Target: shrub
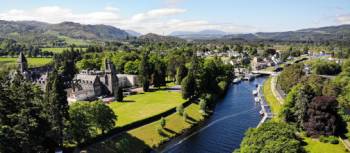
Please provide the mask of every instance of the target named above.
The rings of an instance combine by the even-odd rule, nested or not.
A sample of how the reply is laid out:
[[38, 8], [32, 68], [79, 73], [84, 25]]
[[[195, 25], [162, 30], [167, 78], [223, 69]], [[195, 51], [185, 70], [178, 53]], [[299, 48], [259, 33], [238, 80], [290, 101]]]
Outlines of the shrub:
[[339, 142], [338, 138], [334, 136], [332, 136], [328, 137], [328, 139], [329, 143], [334, 144], [338, 144]]
[[319, 139], [319, 141], [324, 143], [328, 143], [328, 138], [325, 136], [320, 136]]
[[183, 116], [184, 110], [182, 103], [181, 105], [177, 106], [176, 110], [179, 115], [182, 116]]
[[320, 136], [319, 138], [320, 142], [326, 143], [337, 144], [339, 143], [339, 141], [337, 137], [333, 136], [325, 137], [327, 136]]
[[162, 117], [160, 121], [160, 125], [162, 129], [164, 129], [166, 125], [166, 120]]

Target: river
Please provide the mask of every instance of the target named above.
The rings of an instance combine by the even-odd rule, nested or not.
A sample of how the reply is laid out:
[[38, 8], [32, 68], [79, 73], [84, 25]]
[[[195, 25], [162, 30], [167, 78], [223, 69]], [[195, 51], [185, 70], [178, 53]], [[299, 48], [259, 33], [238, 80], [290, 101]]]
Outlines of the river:
[[218, 103], [212, 116], [197, 130], [191, 134], [186, 136], [182, 136], [167, 143], [162, 152], [171, 153], [232, 153], [234, 149], [238, 148], [244, 136], [245, 131], [249, 128], [257, 126], [261, 118], [259, 114], [260, 106], [254, 102], [254, 97], [251, 92], [256, 88], [256, 84], [262, 84], [266, 77], [259, 77], [252, 81], [244, 81], [230, 86], [225, 97]]

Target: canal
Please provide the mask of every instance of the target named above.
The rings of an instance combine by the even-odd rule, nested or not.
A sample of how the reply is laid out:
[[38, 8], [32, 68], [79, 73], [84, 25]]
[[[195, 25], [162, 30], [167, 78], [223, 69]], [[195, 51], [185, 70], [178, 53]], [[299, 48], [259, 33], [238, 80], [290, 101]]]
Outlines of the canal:
[[249, 128], [257, 126], [261, 118], [259, 114], [260, 106], [254, 102], [254, 97], [251, 92], [256, 88], [256, 84], [262, 84], [266, 77], [259, 77], [252, 81], [243, 81], [237, 84], [230, 86], [225, 97], [218, 103], [212, 116], [207, 120], [205, 124], [189, 135], [183, 136], [173, 140], [165, 146], [162, 152], [171, 153], [232, 153], [234, 149], [238, 148], [244, 136], [245, 131]]

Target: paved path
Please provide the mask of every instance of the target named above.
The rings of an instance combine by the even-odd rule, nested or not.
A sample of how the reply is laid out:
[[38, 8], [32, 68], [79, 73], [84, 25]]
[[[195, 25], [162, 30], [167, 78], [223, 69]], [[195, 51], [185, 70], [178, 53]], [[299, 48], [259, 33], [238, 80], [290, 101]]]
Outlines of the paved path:
[[277, 87], [277, 78], [279, 74], [274, 75], [272, 76], [271, 85], [271, 89], [274, 96], [278, 100], [281, 105], [283, 105], [284, 101], [284, 99], [282, 95], [278, 91], [276, 87]]

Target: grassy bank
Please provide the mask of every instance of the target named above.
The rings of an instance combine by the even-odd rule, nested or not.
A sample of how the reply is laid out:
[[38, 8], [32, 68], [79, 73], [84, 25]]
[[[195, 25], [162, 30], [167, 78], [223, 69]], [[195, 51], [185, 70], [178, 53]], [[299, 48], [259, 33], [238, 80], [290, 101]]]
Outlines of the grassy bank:
[[273, 94], [271, 88], [271, 82], [272, 78], [270, 77], [264, 82], [263, 87], [263, 93], [266, 101], [270, 107], [272, 112], [273, 112], [275, 116], [274, 117], [275, 120], [280, 120], [279, 115], [282, 109], [282, 107], [280, 103], [277, 99]]
[[117, 122], [117, 126], [121, 126], [140, 120], [159, 114], [175, 107], [183, 103], [187, 100], [182, 99], [181, 93], [177, 92], [173, 92], [165, 90], [158, 90], [160, 91], [149, 92], [142, 94], [127, 96], [124, 100], [124, 102], [114, 102], [109, 104], [109, 107], [117, 114], [118, 118]]
[[114, 138], [108, 140], [104, 142], [93, 145], [88, 148], [88, 152], [122, 152], [126, 153], [141, 152], [147, 150], [151, 148], [155, 148], [165, 141], [166, 141], [175, 136], [184, 132], [184, 130], [188, 129], [198, 122], [204, 119], [199, 112], [199, 106], [196, 104], [192, 104], [185, 108], [186, 113], [188, 114], [188, 118], [184, 121], [183, 117], [175, 113], [166, 117], [165, 116], [166, 124], [165, 128], [160, 130], [161, 132], [157, 131], [160, 129], [160, 121], [157, 121], [135, 129], [122, 134]]
[[[305, 149], [306, 150], [311, 153], [344, 153], [347, 151], [341, 142], [338, 144], [332, 144], [320, 142], [318, 139], [313, 139], [305, 136], [301, 136], [301, 137], [306, 144], [304, 147]], [[273, 94], [271, 90], [271, 82], [272, 78], [270, 77], [264, 82], [263, 89], [263, 93], [267, 102], [271, 108], [272, 112], [275, 114], [280, 114], [282, 109], [282, 105], [279, 103], [277, 99]], [[283, 120], [279, 117], [281, 116], [274, 116], [274, 120], [277, 121], [281, 121]]]

